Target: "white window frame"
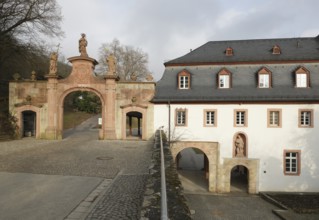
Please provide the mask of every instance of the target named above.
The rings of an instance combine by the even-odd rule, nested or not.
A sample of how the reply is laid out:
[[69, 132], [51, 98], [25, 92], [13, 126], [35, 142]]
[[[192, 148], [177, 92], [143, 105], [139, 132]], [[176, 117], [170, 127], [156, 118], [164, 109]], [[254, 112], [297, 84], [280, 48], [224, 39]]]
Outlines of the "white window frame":
[[270, 110], [269, 115], [269, 125], [272, 126], [276, 127], [280, 126], [280, 112], [275, 110]]
[[186, 120], [187, 114], [186, 110], [177, 109], [176, 112], [176, 126], [185, 126], [187, 125], [187, 121]]
[[270, 75], [268, 74], [259, 74], [259, 88], [269, 88], [270, 86], [270, 82], [269, 84], [270, 80]]
[[312, 120], [311, 115], [312, 115], [310, 111], [301, 111], [300, 114], [300, 125], [306, 127], [307, 127], [311, 126]]
[[248, 110], [246, 109], [235, 109], [234, 112], [234, 126], [237, 127], [246, 127], [248, 122]]
[[290, 151], [286, 150], [288, 151], [284, 151], [284, 174], [289, 175], [299, 175], [300, 173], [300, 151]]
[[189, 76], [179, 76], [179, 88], [182, 89], [189, 89]]
[[306, 88], [307, 86], [307, 73], [297, 73], [296, 76], [296, 87], [301, 88]]
[[221, 74], [223, 75], [219, 75], [219, 88], [230, 88], [230, 75], [226, 74]]
[[205, 122], [206, 126], [215, 126], [215, 111], [206, 111], [206, 116], [205, 114], [206, 118], [205, 116]]

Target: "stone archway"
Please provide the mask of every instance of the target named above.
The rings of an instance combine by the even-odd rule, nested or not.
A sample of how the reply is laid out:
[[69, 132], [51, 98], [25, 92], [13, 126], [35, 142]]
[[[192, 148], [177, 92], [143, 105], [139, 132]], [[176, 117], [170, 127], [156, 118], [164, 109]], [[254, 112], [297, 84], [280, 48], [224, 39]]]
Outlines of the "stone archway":
[[91, 92], [98, 96], [101, 101], [101, 105], [102, 123], [102, 127], [99, 131], [99, 139], [103, 139], [103, 132], [105, 129], [105, 121], [106, 123], [105, 116], [105, 101], [99, 91], [98, 91], [93, 88], [88, 87], [84, 88], [80, 87], [74, 87], [72, 88], [67, 90], [62, 93], [58, 99], [58, 122], [57, 126], [58, 134], [58, 138], [61, 139], [63, 138], [63, 128], [64, 108], [64, 102], [66, 97], [70, 94], [77, 91], [84, 91]]
[[147, 106], [140, 105], [136, 105], [130, 104], [132, 105], [121, 106], [122, 110], [122, 120], [121, 127], [122, 127], [121, 131], [122, 135], [122, 139], [127, 139], [128, 136], [127, 133], [126, 119], [128, 115], [131, 116], [135, 116], [142, 119], [142, 125], [138, 125], [141, 126], [141, 136], [142, 140], [146, 140], [147, 138], [147, 132], [146, 134], [147, 128]]
[[189, 148], [196, 148], [200, 150], [207, 156], [208, 170], [208, 190], [211, 192], [216, 192], [217, 190], [217, 168], [218, 164], [219, 146], [217, 142], [201, 142], [183, 141], [179, 141], [181, 142], [176, 142], [171, 144], [171, 149], [172, 155], [176, 163], [176, 161], [177, 155], [183, 150]]
[[24, 137], [25, 136], [24, 123], [24, 113], [27, 112], [33, 112], [34, 114], [34, 121], [35, 119], [34, 126], [35, 130], [33, 131], [30, 130], [32, 136], [32, 132], [34, 132], [33, 135], [36, 138], [40, 138], [40, 112], [41, 108], [36, 106], [30, 105], [23, 105], [25, 106], [17, 107], [16, 109], [16, 113], [17, 121], [19, 128], [20, 137]]
[[224, 181], [220, 183], [219, 187], [222, 192], [230, 192], [231, 184], [231, 172], [234, 166], [243, 166], [247, 168], [249, 173], [248, 178], [248, 193], [253, 194], [257, 194], [258, 192], [258, 187], [257, 189], [258, 184], [259, 164], [259, 159], [255, 159], [235, 158], [225, 158], [224, 161], [223, 167], [223, 171]]

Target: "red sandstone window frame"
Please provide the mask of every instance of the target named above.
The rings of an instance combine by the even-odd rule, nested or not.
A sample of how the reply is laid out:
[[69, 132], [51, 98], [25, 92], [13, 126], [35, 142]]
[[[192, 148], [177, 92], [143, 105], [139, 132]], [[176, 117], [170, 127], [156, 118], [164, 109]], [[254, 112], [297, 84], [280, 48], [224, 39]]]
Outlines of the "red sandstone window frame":
[[301, 150], [284, 150], [283, 155], [283, 169], [284, 175], [291, 176], [300, 176], [301, 172]]
[[[203, 119], [203, 123], [204, 127], [217, 127], [217, 109], [204, 109]], [[208, 123], [207, 122], [208, 120], [211, 122], [212, 119], [213, 121], [213, 123]], [[207, 117], [210, 112], [209, 120], [208, 118], [207, 120]], [[211, 113], [213, 113], [213, 119], [211, 117]]]
[[[267, 127], [270, 128], [281, 128], [282, 126], [282, 109], [267, 109]], [[273, 114], [271, 113], [277, 113], [278, 115], [277, 123], [274, 122], [276, 121]]]
[[[218, 88], [223, 89], [228, 89], [232, 87], [232, 75], [230, 71], [229, 71], [225, 68], [221, 69], [218, 73]], [[223, 79], [227, 81], [223, 82], [220, 80]], [[223, 76], [229, 76], [225, 78]]]
[[187, 113], [188, 113], [187, 109], [179, 108], [175, 110], [175, 126], [184, 127], [186, 127], [187, 126], [188, 118], [187, 119], [188, 115]]
[[299, 109], [298, 112], [298, 127], [301, 128], [313, 128], [314, 126], [314, 116], [313, 109]]
[[[246, 109], [235, 109], [234, 112], [234, 127], [247, 127], [248, 125], [248, 110]], [[240, 123], [236, 123], [239, 121], [240, 121]]]
[[178, 73], [178, 88], [182, 90], [186, 89], [190, 89], [191, 81], [191, 74], [186, 70], [184, 70]]

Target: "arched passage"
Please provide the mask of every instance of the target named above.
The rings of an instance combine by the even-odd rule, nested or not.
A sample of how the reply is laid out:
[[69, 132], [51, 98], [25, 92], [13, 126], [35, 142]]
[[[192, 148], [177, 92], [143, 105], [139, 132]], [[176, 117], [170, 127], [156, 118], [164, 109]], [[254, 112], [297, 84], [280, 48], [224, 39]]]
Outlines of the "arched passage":
[[248, 193], [249, 174], [249, 170], [245, 166], [241, 165], [235, 165], [231, 170], [230, 179], [231, 177], [230, 184], [230, 192], [237, 193], [242, 193], [240, 192]]
[[122, 139], [126, 139], [133, 136], [133, 121], [129, 122], [131, 117], [131, 121], [134, 117], [137, 121], [136, 122], [135, 131], [136, 137], [138, 137], [142, 139], [142, 140], [146, 140], [147, 138], [146, 132], [147, 130], [147, 106], [137, 105], [130, 104], [132, 105], [121, 106], [122, 110], [122, 121], [121, 125], [122, 129]]
[[198, 149], [203, 152], [206, 157], [207, 157], [207, 161], [203, 163], [207, 163], [207, 169], [208, 171], [205, 176], [208, 178], [208, 190], [211, 192], [216, 192], [217, 190], [217, 168], [218, 162], [219, 146], [217, 142], [202, 142], [184, 141], [180, 141], [171, 144], [171, 149], [172, 155], [175, 161], [176, 162], [178, 154], [185, 149], [190, 148], [194, 148]]
[[79, 87], [75, 87], [65, 91], [60, 97], [58, 100], [58, 138], [61, 139], [63, 138], [63, 134], [64, 110], [64, 105], [66, 97], [72, 93], [79, 91], [84, 92], [90, 92], [96, 95], [99, 99], [101, 103], [100, 107], [101, 111], [102, 124], [100, 129], [99, 130], [99, 136], [98, 134], [99, 139], [104, 139], [103, 135], [104, 133], [106, 120], [105, 122], [105, 102], [102, 95], [101, 96], [100, 92], [92, 88], [85, 88]]
[[142, 126], [143, 118], [143, 114], [139, 112], [134, 111], [132, 112], [128, 112], [126, 115], [126, 137], [129, 138], [142, 138], [142, 133], [143, 131]]
[[186, 148], [180, 151], [175, 158], [176, 164], [178, 171], [179, 176], [182, 182], [183, 186], [186, 191], [193, 191], [191, 192], [198, 191], [196, 192], [204, 191], [204, 192], [208, 190], [209, 166], [209, 161], [207, 155], [203, 151], [198, 148], [193, 148], [189, 147], [191, 148]]
[[36, 112], [28, 110], [22, 112], [22, 136], [25, 137], [35, 137], [36, 133]]
[[19, 126], [20, 137], [34, 137], [39, 138], [40, 136], [40, 110], [41, 108], [36, 106], [30, 105], [23, 105], [25, 106], [18, 107], [16, 108], [17, 114], [16, 114], [18, 126]]
[[224, 169], [224, 173], [223, 173], [225, 182], [224, 180], [223, 184], [220, 187], [222, 192], [231, 192], [232, 180], [233, 175], [232, 177], [232, 172], [236, 172], [237, 174], [245, 172], [244, 173], [241, 177], [242, 179], [246, 178], [247, 180], [247, 185], [248, 193], [253, 194], [259, 193], [258, 192], [258, 188], [257, 190], [258, 182], [259, 159], [234, 158], [224, 158], [224, 163], [223, 165]]

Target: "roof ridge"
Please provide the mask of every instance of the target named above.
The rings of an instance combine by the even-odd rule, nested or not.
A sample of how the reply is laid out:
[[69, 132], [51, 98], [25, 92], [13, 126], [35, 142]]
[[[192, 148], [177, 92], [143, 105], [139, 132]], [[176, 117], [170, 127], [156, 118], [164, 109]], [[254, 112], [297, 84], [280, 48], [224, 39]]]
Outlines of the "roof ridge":
[[259, 38], [253, 39], [248, 39], [232, 40], [212, 40], [207, 42], [207, 43], [211, 43], [232, 42], [245, 42], [250, 41], [248, 42], [257, 41], [266, 41], [285, 40], [285, 41], [292, 40], [312, 40], [318, 38], [319, 38], [319, 35], [315, 37], [302, 37], [286, 38], [265, 38], [257, 39]]

